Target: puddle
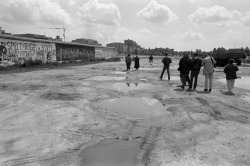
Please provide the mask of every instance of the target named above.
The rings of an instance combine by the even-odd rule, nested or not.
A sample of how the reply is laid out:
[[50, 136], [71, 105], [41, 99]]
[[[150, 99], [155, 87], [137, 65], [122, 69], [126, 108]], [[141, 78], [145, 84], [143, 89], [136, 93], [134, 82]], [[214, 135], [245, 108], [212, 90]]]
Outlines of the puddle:
[[85, 80], [99, 81], [108, 81], [112, 80], [119, 81], [124, 80], [127, 78], [125, 77], [121, 77], [107, 76], [94, 76], [96, 77], [92, 77]]
[[[236, 78], [234, 86], [240, 88], [246, 89], [250, 89], [250, 77], [242, 77], [237, 79]], [[222, 78], [222, 79], [217, 80], [226, 84], [226, 78]]]
[[151, 84], [143, 83], [124, 83], [119, 82], [115, 83], [103, 83], [99, 85], [97, 85], [97, 87], [102, 88], [114, 90], [120, 91], [126, 93], [126, 94], [130, 92], [130, 91], [144, 89], [152, 88], [152, 85]]
[[137, 156], [139, 152], [139, 143], [136, 141], [127, 141], [115, 139], [106, 139], [94, 146], [87, 148], [81, 153], [82, 163], [83, 165], [90, 166], [135, 166], [137, 162], [138, 161]]
[[115, 74], [127, 74], [127, 72], [117, 71], [115, 71], [111, 73]]
[[[170, 74], [170, 81], [176, 81], [176, 80], [180, 81], [180, 77], [176, 76], [171, 76]], [[163, 76], [163, 80], [168, 80], [168, 76]], [[166, 75], [167, 75], [167, 74], [166, 73]]]
[[132, 119], [142, 119], [157, 116], [164, 114], [169, 113], [166, 109], [158, 100], [144, 97], [140, 98], [126, 97], [121, 97], [123, 98], [113, 99], [101, 102], [99, 106], [109, 112], [115, 114], [120, 114]]
[[250, 93], [247, 93], [247, 95], [243, 97], [241, 97], [241, 99], [250, 103]]
[[139, 70], [146, 70], [147, 72], [147, 70], [151, 71], [158, 70], [162, 70], [162, 68], [139, 68]]

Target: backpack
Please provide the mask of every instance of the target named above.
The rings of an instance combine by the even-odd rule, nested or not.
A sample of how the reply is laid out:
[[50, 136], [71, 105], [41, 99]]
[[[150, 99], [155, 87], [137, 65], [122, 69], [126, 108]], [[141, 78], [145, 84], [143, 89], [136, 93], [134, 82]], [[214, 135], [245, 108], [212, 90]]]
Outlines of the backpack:
[[200, 68], [200, 65], [198, 60], [196, 58], [195, 63], [196, 64], [194, 64], [192, 69], [197, 70], [201, 69]]

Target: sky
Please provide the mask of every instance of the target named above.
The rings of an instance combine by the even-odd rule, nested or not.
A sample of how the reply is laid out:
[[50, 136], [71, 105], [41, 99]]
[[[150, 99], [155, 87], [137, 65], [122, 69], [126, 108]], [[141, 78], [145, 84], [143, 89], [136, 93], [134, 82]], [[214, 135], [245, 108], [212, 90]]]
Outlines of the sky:
[[124, 42], [124, 40], [130, 39], [135, 41], [144, 48], [168, 47], [179, 51], [183, 51], [200, 49], [205, 51], [209, 51], [219, 47], [230, 48], [238, 48], [250, 46], [250, 0], [0, 0], [0, 27], [8, 32], [13, 34], [28, 33], [40, 34], [52, 37], [59, 35], [63, 38], [63, 31], [55, 29], [45, 29], [48, 28], [59, 28], [66, 27], [66, 41], [70, 41], [79, 38], [95, 39], [104, 46], [109, 43], [114, 42]]

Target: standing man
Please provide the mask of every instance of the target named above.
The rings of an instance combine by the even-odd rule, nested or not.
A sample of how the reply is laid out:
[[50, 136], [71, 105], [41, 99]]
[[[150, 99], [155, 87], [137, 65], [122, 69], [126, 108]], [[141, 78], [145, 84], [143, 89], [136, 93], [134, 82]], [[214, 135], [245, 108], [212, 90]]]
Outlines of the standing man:
[[[191, 63], [189, 56], [186, 54], [180, 59], [179, 64], [179, 68], [181, 81], [182, 85], [181, 88], [184, 89], [184, 85], [185, 86], [189, 76], [188, 76], [190, 71]], [[190, 81], [188, 82], [189, 84], [190, 86]]]
[[[209, 92], [211, 92], [212, 88], [213, 74], [214, 70], [213, 67], [216, 63], [216, 62], [213, 57], [210, 57], [207, 53], [206, 56], [202, 61], [202, 66], [204, 66], [203, 71], [204, 76], [205, 74], [205, 87], [204, 91], [208, 91], [208, 87], [209, 88]], [[209, 87], [208, 85], [209, 83]]]
[[160, 78], [161, 81], [163, 76], [163, 75], [166, 69], [167, 69], [168, 76], [168, 80], [170, 80], [170, 76], [169, 67], [170, 63], [172, 63], [172, 62], [171, 58], [168, 57], [168, 53], [165, 53], [165, 57], [162, 59], [162, 63], [164, 64], [162, 72]]
[[[198, 77], [200, 70], [200, 69], [202, 66], [202, 61], [196, 52], [195, 54], [194, 52], [194, 56], [191, 62], [191, 77], [189, 87], [188, 91], [189, 90], [191, 90], [192, 89], [192, 85], [193, 86], [193, 90], [196, 90], [197, 85]], [[194, 85], [193, 82], [193, 78], [194, 80]]]
[[149, 64], [152, 65], [153, 61], [153, 56], [151, 54], [149, 57]]
[[129, 53], [125, 58], [126, 65], [127, 69], [127, 71], [130, 70], [131, 62], [132, 61]]

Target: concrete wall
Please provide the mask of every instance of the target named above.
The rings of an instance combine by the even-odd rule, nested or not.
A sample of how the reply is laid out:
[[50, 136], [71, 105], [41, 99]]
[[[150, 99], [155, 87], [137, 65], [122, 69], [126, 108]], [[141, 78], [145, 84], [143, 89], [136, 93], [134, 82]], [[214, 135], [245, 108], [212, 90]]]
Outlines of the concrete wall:
[[90, 60], [95, 58], [95, 47], [93, 46], [91, 47], [78, 45], [66, 44], [56, 44], [56, 53], [57, 51], [56, 57], [57, 61], [64, 61], [77, 60], [86, 61], [90, 61]]
[[102, 58], [106, 59], [113, 58], [118, 56], [117, 51], [117, 49], [113, 47], [96, 47], [95, 50], [95, 58]]
[[34, 60], [38, 59], [43, 61], [44, 62], [51, 61], [55, 61], [56, 59], [56, 50], [55, 43], [45, 43], [41, 42], [27, 41], [10, 39], [2, 38], [0, 36], [0, 47], [2, 48], [0, 51], [0, 57], [2, 61], [2, 64], [5, 63], [12, 65], [22, 61], [30, 59]]
[[45, 63], [49, 61], [68, 61], [75, 60], [88, 61], [92, 60], [96, 58], [103, 58], [108, 59], [113, 57], [117, 57], [117, 49], [112, 47], [101, 47], [90, 45], [76, 43], [68, 42], [64, 42], [48, 40], [44, 40], [28, 38], [11, 36], [4, 35], [0, 35], [0, 66], [7, 66], [22, 63], [26, 60], [32, 59], [33, 60], [41, 60]]

